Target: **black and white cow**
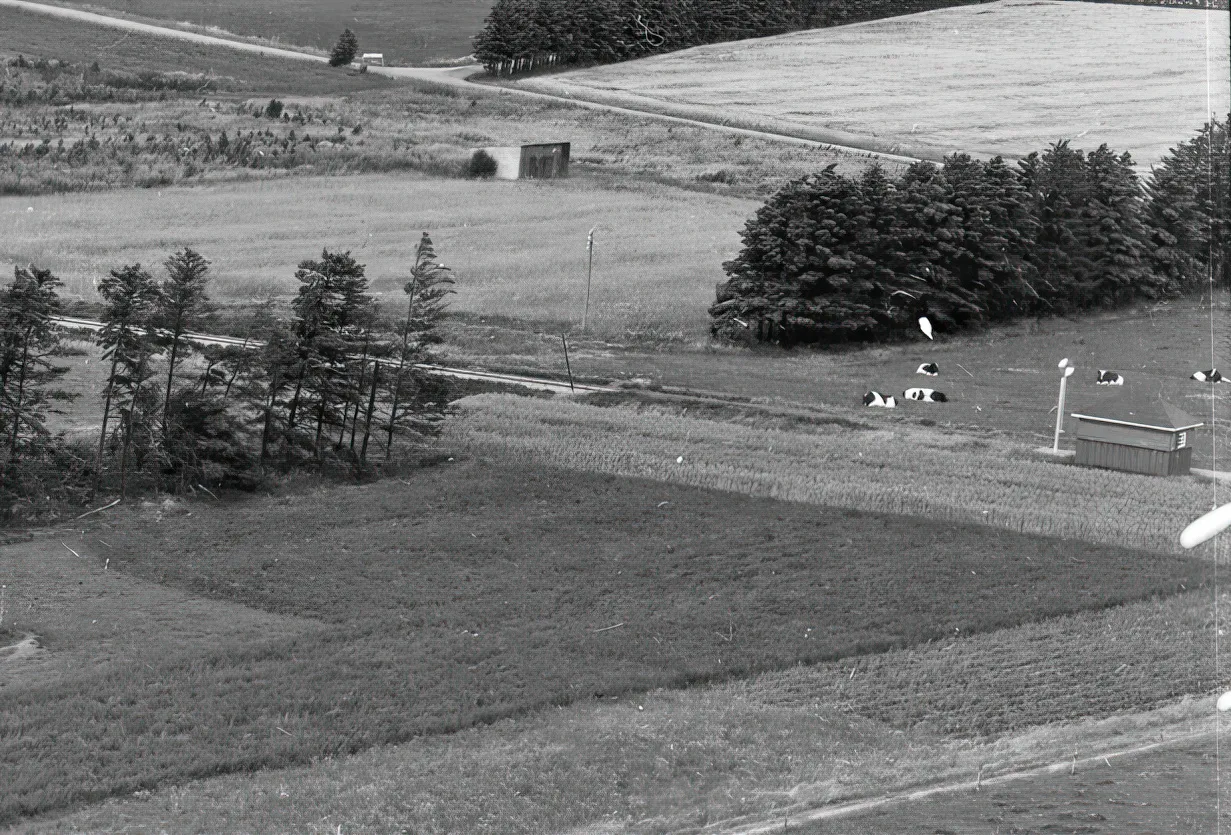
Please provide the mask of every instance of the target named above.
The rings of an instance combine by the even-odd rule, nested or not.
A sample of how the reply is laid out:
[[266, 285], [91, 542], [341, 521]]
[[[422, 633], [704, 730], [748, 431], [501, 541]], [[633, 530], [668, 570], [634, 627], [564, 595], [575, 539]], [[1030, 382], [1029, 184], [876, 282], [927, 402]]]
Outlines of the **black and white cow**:
[[915, 373], [930, 376], [937, 376], [939, 372], [938, 366], [935, 362], [921, 364]]
[[875, 391], [868, 391], [863, 398], [863, 405], [873, 407], [896, 408], [896, 399], [891, 395], [884, 395]]
[[1118, 386], [1123, 385], [1124, 381], [1123, 377], [1119, 374], [1113, 371], [1105, 370], [1099, 370], [1096, 384], [1103, 385]]
[[903, 396], [907, 399], [924, 402], [947, 402], [948, 398], [944, 393], [928, 388], [911, 388], [904, 391]]
[[1207, 371], [1198, 371], [1193, 373], [1190, 378], [1197, 381], [1217, 384], [1223, 382], [1223, 377], [1215, 368]]

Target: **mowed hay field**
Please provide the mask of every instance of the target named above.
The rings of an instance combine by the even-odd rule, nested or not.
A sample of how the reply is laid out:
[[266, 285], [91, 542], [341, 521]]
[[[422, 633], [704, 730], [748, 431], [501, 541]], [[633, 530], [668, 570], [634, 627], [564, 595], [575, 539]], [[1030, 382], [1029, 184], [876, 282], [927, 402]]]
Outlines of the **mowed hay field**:
[[[1207, 18], [1203, 11], [1052, 0], [1003, 0], [993, 3], [728, 44], [711, 45], [635, 61], [520, 82], [529, 88], [664, 110], [685, 109], [705, 118], [753, 124], [842, 143], [934, 158], [955, 151], [1020, 157], [1066, 138], [1076, 147], [1093, 149], [1102, 143], [1131, 154], [1142, 167], [1158, 161], [1170, 147], [1189, 138], [1207, 119]], [[1213, 113], [1222, 116], [1231, 104], [1227, 13], [1209, 13], [1209, 64]]]
[[[872, 515], [632, 478], [459, 459], [376, 485], [310, 491], [233, 503], [158, 504], [123, 512], [108, 526], [0, 550], [12, 629], [38, 634], [46, 652], [22, 663], [0, 689], [0, 723], [18, 732], [0, 736], [0, 822], [221, 773], [298, 765], [387, 743], [450, 732], [542, 708], [880, 652], [1203, 587], [1210, 567], [1198, 560], [928, 520]], [[1144, 707], [1208, 686], [1182, 653], [1173, 672], [1131, 705]], [[557, 802], [540, 832], [578, 824], [611, 808]], [[159, 617], [194, 621], [159, 630]], [[40, 674], [40, 664], [59, 664], [53, 674]]]
[[482, 29], [484, 19], [491, 8], [492, 0], [416, 0], [412, 5], [400, 0], [359, 0], [345, 3], [338, 0], [297, 0], [293, 4], [278, 0], [212, 0], [206, 4], [197, 0], [93, 0], [89, 3], [73, 2], [62, 4], [144, 18], [154, 21], [180, 22], [221, 29], [241, 35], [255, 36], [288, 44], [330, 49], [344, 28], [350, 28], [358, 34], [361, 51], [384, 53], [387, 62], [412, 63], [441, 59], [460, 59], [471, 54], [470, 38]]
[[372, 287], [396, 310], [421, 231], [430, 232], [440, 258], [456, 272], [453, 311], [516, 318], [559, 330], [581, 323], [585, 295], [587, 232], [597, 226], [590, 312], [594, 333], [621, 338], [631, 331], [703, 338], [716, 283], [724, 279], [720, 264], [738, 252], [738, 233], [756, 202], [644, 184], [602, 189], [582, 179], [535, 182], [432, 180], [409, 174], [301, 179], [103, 194], [0, 199], [0, 272], [10, 274], [14, 265], [33, 262], [50, 268], [65, 281], [67, 294], [94, 299], [93, 282], [109, 270], [132, 261], [155, 266], [174, 250], [189, 245], [214, 262], [211, 294], [217, 301], [244, 303], [273, 296], [288, 300], [298, 289], [293, 273], [298, 261], [318, 256], [322, 247], [351, 251], [367, 268]]

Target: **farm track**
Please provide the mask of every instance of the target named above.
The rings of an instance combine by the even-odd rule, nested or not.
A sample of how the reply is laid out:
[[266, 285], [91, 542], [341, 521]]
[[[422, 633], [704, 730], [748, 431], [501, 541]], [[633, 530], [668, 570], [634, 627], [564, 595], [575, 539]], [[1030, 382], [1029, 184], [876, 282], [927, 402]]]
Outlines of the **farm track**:
[[[388, 77], [432, 82], [473, 94], [480, 90], [489, 95], [515, 95], [528, 100], [535, 100], [704, 128], [731, 135], [751, 137], [869, 157], [900, 164], [916, 163], [917, 158], [884, 152], [871, 147], [847, 146], [781, 133], [739, 127], [725, 123], [725, 119], [716, 113], [712, 120], [669, 115], [648, 110], [620, 106], [504, 86], [474, 83], [467, 78], [475, 73], [474, 67], [448, 68], [394, 67], [369, 66], [368, 71]], [[294, 60], [327, 63], [327, 58], [309, 53], [245, 42], [113, 17], [86, 11], [24, 0], [0, 0], [0, 7], [8, 7], [108, 27], [234, 49], [241, 51]]]
[[1155, 742], [1107, 752], [1080, 759], [1071, 759], [985, 778], [981, 774], [973, 780], [936, 785], [823, 807], [775, 813], [774, 817], [755, 822], [747, 822], [733, 826], [720, 824], [700, 830], [706, 835], [768, 835], [772, 833], [789, 831], [795, 827], [875, 812], [888, 806], [923, 801], [946, 795], [976, 792], [1009, 784], [1111, 764], [1111, 760], [1129, 758], [1206, 740], [1214, 740], [1215, 730], [1205, 730]]
[[[462, 369], [430, 364], [417, 364], [413, 367], [432, 374], [467, 380], [498, 383], [563, 394], [606, 392], [619, 391], [608, 386], [571, 382], [509, 374], [501, 374], [479, 369]], [[182, 337], [195, 344], [204, 345], [249, 348], [256, 349], [265, 344], [257, 340], [251, 340], [228, 336], [194, 333], [185, 333]], [[54, 322], [65, 329], [95, 332], [103, 328], [103, 322], [73, 317], [52, 317]]]

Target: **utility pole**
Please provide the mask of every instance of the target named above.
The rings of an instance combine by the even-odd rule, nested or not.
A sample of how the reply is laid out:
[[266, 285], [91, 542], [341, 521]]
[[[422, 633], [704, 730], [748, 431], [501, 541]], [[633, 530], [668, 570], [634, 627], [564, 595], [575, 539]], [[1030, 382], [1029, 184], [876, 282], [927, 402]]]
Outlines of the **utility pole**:
[[592, 271], [593, 251], [594, 233], [597, 227], [593, 227], [588, 234], [587, 248], [588, 254], [587, 282], [586, 287], [585, 306], [583, 310], [583, 318], [581, 328], [583, 334], [586, 332], [590, 294]]

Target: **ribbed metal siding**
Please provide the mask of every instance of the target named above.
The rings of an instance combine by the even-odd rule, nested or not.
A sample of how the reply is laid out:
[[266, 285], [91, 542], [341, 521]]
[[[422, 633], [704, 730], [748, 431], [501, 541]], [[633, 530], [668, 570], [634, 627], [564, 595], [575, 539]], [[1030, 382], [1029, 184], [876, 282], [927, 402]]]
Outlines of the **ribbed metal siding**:
[[1078, 438], [1075, 462], [1080, 465], [1161, 476], [1189, 474], [1191, 462], [1191, 448], [1187, 447], [1171, 452], [1166, 452]]

